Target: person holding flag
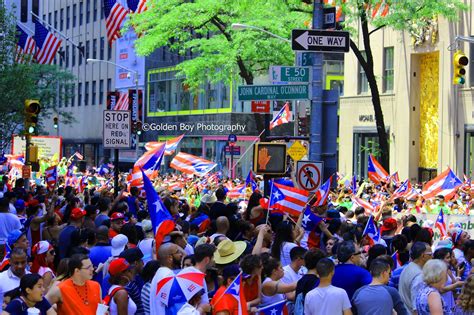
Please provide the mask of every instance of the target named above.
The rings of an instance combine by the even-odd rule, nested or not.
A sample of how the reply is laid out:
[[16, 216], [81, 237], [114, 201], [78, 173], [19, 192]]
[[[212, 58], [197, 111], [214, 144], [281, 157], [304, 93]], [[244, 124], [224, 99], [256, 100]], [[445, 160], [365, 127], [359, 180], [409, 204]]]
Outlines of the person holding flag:
[[[248, 313], [246, 300], [242, 290], [241, 291], [242, 277], [242, 272], [237, 264], [227, 265], [223, 270], [223, 275], [224, 281], [222, 286], [217, 291], [211, 301], [212, 311], [212, 315], [247, 315]], [[251, 311], [255, 311], [254, 307]]]

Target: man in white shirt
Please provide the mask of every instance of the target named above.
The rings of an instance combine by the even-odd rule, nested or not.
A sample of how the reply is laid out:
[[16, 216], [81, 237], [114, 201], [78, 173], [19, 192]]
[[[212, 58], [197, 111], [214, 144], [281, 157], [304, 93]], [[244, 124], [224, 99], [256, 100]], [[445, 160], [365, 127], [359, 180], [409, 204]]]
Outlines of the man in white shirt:
[[8, 236], [11, 231], [16, 230], [20, 230], [22, 227], [21, 223], [19, 219], [16, 215], [9, 213], [9, 201], [5, 198], [1, 198], [0, 201], [0, 241], [7, 241]]
[[307, 250], [302, 247], [298, 246], [291, 249], [290, 254], [291, 263], [283, 268], [284, 271], [284, 275], [281, 281], [288, 284], [296, 282], [301, 279], [305, 272], [304, 263], [304, 256]]
[[341, 314], [348, 315], [352, 315], [351, 306], [348, 296], [345, 290], [331, 285], [332, 278], [334, 274], [335, 265], [330, 258], [323, 258], [318, 263], [316, 267], [317, 272], [320, 278], [320, 283], [316, 288], [308, 292], [305, 298], [304, 307], [304, 315], [319, 315], [332, 314], [337, 315]]
[[27, 261], [27, 255], [24, 249], [20, 248], [13, 248], [10, 254], [10, 268], [4, 272], [0, 273], [0, 297], [3, 303], [4, 294], [19, 287], [21, 278], [27, 273], [30, 273], [26, 271]]

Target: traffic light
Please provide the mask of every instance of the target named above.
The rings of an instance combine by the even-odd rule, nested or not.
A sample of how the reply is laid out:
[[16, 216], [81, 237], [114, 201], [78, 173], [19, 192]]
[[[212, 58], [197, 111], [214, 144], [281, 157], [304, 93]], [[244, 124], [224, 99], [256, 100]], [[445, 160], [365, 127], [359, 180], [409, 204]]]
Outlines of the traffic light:
[[453, 57], [453, 84], [456, 85], [461, 85], [465, 83], [465, 77], [466, 71], [464, 67], [468, 65], [469, 61], [467, 57], [462, 51], [458, 50], [459, 51], [456, 51]]
[[142, 132], [142, 122], [138, 120], [137, 122], [136, 120], [136, 134], [140, 136]]
[[54, 129], [58, 129], [58, 118], [56, 115], [53, 119], [53, 123]]
[[25, 100], [24, 106], [25, 122], [25, 130], [27, 134], [37, 134], [37, 131], [38, 115], [42, 109], [38, 100], [31, 100], [27, 99], [29, 100]]
[[308, 135], [308, 121], [307, 117], [299, 117], [298, 120], [298, 135], [302, 136], [307, 135]]

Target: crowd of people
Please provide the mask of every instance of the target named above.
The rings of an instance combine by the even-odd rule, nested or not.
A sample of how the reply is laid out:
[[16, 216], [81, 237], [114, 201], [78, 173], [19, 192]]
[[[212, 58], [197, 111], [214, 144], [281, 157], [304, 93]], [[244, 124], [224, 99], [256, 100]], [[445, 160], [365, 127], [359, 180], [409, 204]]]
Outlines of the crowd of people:
[[[411, 200], [398, 196], [395, 201], [388, 197], [371, 213], [366, 209], [349, 202], [355, 193], [343, 183], [332, 189], [326, 201], [318, 205], [310, 198], [298, 217], [269, 209], [260, 185], [256, 183], [257, 188], [247, 187], [247, 194], [238, 202], [229, 196], [228, 179], [220, 179], [200, 185], [192, 181], [173, 187], [163, 186], [166, 176], [155, 178], [155, 188], [176, 226], [157, 244], [149, 204], [143, 191], [138, 187], [125, 188], [116, 194], [108, 186], [98, 185], [81, 189], [59, 182], [53, 187], [37, 185], [33, 188], [25, 188], [25, 181], [20, 178], [14, 181], [4, 174], [0, 186], [0, 296], [3, 301], [2, 314], [27, 314], [34, 307], [42, 314], [105, 314], [104, 305], [110, 314], [215, 314], [219, 315], [250, 314], [394, 314], [474, 314], [474, 242], [467, 231], [458, 226], [450, 227], [442, 240], [434, 240], [434, 227], [421, 224], [412, 211], [422, 199]], [[387, 182], [377, 186], [366, 182], [357, 194], [368, 200], [376, 192], [392, 193], [397, 189]], [[191, 280], [191, 276], [202, 275], [202, 289], [196, 290], [188, 286], [190, 294], [176, 289], [174, 284]], [[373, 221], [380, 234], [378, 238], [367, 233], [367, 227]], [[435, 205], [446, 207], [442, 198]]]

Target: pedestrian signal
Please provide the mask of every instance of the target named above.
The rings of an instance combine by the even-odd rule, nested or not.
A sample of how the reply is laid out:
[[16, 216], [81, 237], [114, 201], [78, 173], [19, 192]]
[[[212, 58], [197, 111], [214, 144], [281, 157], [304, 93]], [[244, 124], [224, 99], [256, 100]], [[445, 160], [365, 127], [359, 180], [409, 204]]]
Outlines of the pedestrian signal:
[[463, 67], [467, 66], [469, 61], [467, 57], [462, 51], [459, 50], [454, 54], [453, 59], [453, 84], [456, 85], [461, 85], [465, 83], [465, 79], [466, 69]]
[[286, 143], [267, 143], [261, 142], [254, 145], [254, 154], [253, 169], [254, 173], [258, 174], [262, 174], [277, 175], [286, 173], [287, 158], [286, 149]]

